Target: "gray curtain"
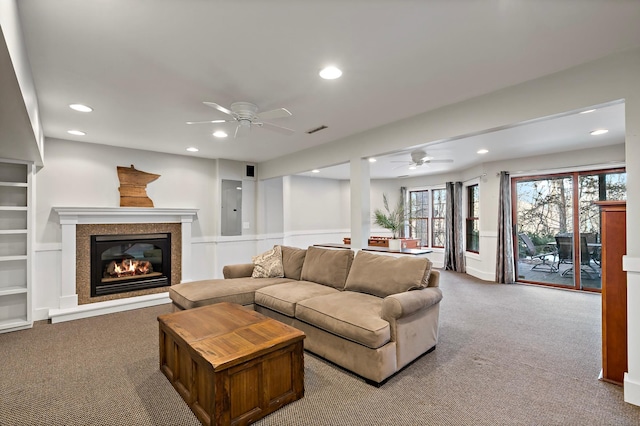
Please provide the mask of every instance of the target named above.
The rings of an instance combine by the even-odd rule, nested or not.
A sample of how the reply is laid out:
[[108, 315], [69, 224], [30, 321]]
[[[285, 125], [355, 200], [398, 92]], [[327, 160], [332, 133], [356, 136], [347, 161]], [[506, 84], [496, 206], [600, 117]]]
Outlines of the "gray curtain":
[[405, 187], [401, 187], [400, 190], [401, 194], [400, 195], [402, 200], [405, 205], [405, 221], [404, 225], [400, 230], [399, 237], [401, 238], [405, 238], [409, 236], [408, 230], [409, 208], [407, 201], [407, 188]]
[[463, 189], [462, 182], [446, 182], [446, 189], [445, 243], [445, 269], [460, 272], [465, 272], [465, 250], [463, 244], [463, 234], [464, 230], [462, 220], [463, 214], [462, 195]]
[[513, 248], [512, 219], [512, 204], [509, 172], [501, 171], [500, 176], [498, 225], [497, 254], [496, 282], [501, 283], [515, 283], [515, 264]]

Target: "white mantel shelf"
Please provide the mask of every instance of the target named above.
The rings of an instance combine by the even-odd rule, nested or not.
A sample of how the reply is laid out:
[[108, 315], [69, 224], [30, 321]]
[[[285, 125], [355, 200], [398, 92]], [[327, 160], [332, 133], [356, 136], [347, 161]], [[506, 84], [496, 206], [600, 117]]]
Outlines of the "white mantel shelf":
[[87, 317], [168, 302], [167, 293], [114, 300], [114, 301], [95, 303], [79, 306], [76, 291], [76, 226], [87, 224], [181, 223], [182, 251], [182, 281], [189, 281], [189, 276], [191, 257], [192, 223], [197, 214], [198, 209], [178, 208], [147, 208], [125, 207], [53, 207], [54, 211], [58, 214], [62, 232], [62, 271], [59, 304], [59, 309], [50, 309], [49, 316], [52, 322], [58, 322]]
[[148, 208], [126, 207], [53, 207], [53, 209], [59, 216], [61, 224], [102, 224], [125, 223], [153, 223], [176, 222], [192, 222], [193, 218], [197, 215], [197, 209], [172, 208]]

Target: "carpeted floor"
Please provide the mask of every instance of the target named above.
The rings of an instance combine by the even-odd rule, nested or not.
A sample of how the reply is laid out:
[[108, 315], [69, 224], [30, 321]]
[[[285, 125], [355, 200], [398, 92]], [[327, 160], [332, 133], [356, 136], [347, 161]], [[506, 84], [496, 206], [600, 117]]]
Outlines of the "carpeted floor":
[[[601, 365], [600, 296], [524, 285], [501, 285], [482, 282], [461, 274], [443, 271], [441, 282], [444, 296], [441, 306], [440, 343], [435, 351], [419, 359], [379, 388], [369, 386], [361, 379], [311, 354], [305, 354], [305, 397], [258, 421], [262, 425], [640, 425], [640, 408], [624, 403], [622, 388], [597, 380]], [[199, 425], [198, 421], [158, 369], [157, 315], [171, 311], [165, 305], [58, 324], [37, 324], [33, 329], [0, 335], [0, 425]]]

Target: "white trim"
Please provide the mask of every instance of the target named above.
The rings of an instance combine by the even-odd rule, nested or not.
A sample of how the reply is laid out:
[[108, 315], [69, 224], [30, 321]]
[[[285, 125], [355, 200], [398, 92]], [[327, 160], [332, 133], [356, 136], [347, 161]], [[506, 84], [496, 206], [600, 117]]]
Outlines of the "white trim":
[[112, 313], [125, 311], [164, 304], [171, 303], [168, 292], [161, 293], [114, 300], [87, 304], [65, 309], [49, 309], [49, 317], [52, 323], [56, 323], [96, 316]]
[[193, 222], [193, 217], [197, 216], [198, 209], [166, 208], [148, 208], [126, 207], [54, 207], [52, 208], [59, 216], [61, 224], [98, 224], [140, 223]]
[[34, 252], [42, 252], [61, 251], [62, 249], [62, 244], [60, 243], [40, 243], [42, 244], [37, 244], [36, 243]]
[[283, 235], [286, 239], [287, 238], [295, 236], [312, 235], [337, 234], [350, 234], [352, 230], [348, 229], [330, 229], [328, 230], [303, 230], [289, 231], [285, 231]]
[[626, 255], [624, 255], [622, 259], [623, 263], [623, 270], [629, 272], [633, 272], [637, 273], [640, 272], [640, 258], [638, 257], [633, 257]]
[[495, 282], [495, 274], [494, 272], [490, 273], [474, 268], [466, 266], [466, 274], [470, 275], [482, 280], [486, 281]]
[[554, 169], [543, 169], [522, 171], [510, 172], [510, 178], [518, 178], [539, 175], [546, 175], [566, 173], [579, 172], [597, 170], [602, 170], [618, 168], [626, 168], [626, 162], [622, 161], [601, 164], [603, 163], [597, 164], [576, 166], [572, 166]]
[[628, 372], [625, 372], [624, 377], [624, 401], [631, 404], [636, 405], [640, 405], [640, 382], [631, 379]]

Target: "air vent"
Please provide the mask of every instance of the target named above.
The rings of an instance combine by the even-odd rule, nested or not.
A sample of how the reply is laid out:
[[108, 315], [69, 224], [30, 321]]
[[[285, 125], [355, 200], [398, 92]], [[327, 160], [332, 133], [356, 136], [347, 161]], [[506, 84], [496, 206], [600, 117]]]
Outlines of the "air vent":
[[310, 130], [306, 131], [307, 134], [312, 134], [325, 129], [328, 128], [326, 125], [322, 125], [318, 127]]

